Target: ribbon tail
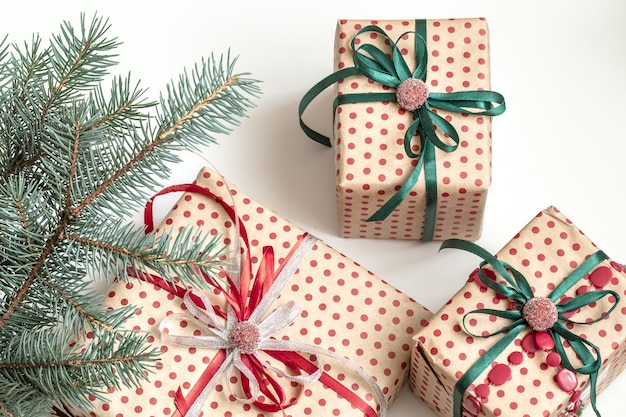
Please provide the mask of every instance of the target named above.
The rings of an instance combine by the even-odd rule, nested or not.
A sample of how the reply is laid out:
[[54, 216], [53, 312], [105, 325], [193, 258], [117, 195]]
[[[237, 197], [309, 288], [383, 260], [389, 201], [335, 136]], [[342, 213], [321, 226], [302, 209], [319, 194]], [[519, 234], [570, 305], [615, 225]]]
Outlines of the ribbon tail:
[[[229, 387], [231, 395], [241, 402], [246, 404], [250, 404], [254, 402], [258, 399], [261, 389], [258, 379], [253, 371], [243, 361], [240, 354], [234, 356], [233, 360], [233, 364], [234, 368], [238, 369], [241, 374], [245, 377], [252, 386], [251, 390], [246, 397], [239, 397], [236, 393], [232, 391], [232, 387], [229, 382]], [[228, 382], [230, 379], [231, 375], [227, 375]], [[232, 366], [230, 369], [232, 370]]]
[[597, 417], [601, 417], [601, 415], [597, 407], [596, 399], [597, 395], [596, 393], [597, 387], [598, 373], [594, 373], [590, 375], [589, 384], [590, 382], [590, 403]]
[[[181, 405], [187, 407], [186, 412], [182, 415], [185, 417], [198, 417], [202, 412], [202, 408], [209, 396], [216, 386], [218, 381], [227, 368], [232, 365], [233, 357], [233, 352], [226, 357], [226, 358], [217, 371], [212, 375], [210, 380], [197, 397], [193, 401], [189, 407], [187, 402], [181, 403]], [[183, 410], [179, 408], [179, 412]]]
[[190, 407], [190, 406], [184, 396], [180, 387], [179, 387], [176, 392], [174, 399], [174, 402], [176, 406], [178, 411], [184, 416], [188, 411]]
[[283, 265], [274, 281], [261, 301], [250, 315], [249, 320], [258, 323], [266, 315], [274, 301], [278, 298], [283, 289], [289, 280], [297, 270], [300, 264], [304, 258], [313, 247], [318, 239], [313, 235], [307, 234], [299, 241], [298, 245], [290, 255]]
[[[572, 333], [561, 323], [557, 322], [551, 331], [557, 352], [562, 359], [563, 364], [569, 369], [580, 373], [589, 375], [590, 397], [590, 403], [597, 417], [601, 417], [596, 405], [596, 388], [599, 370], [602, 362], [600, 349], [592, 343], [581, 337]], [[583, 366], [576, 368], [569, 359], [565, 351], [562, 341], [558, 336], [565, 338], [570, 344], [577, 356], [582, 361]], [[590, 350], [594, 350], [596, 358]]]
[[[388, 217], [408, 195], [410, 191], [417, 182], [423, 166], [431, 167], [427, 158], [435, 157], [429, 150], [429, 143], [425, 139], [426, 137], [420, 128], [421, 124], [421, 118], [416, 118], [407, 129], [404, 135], [404, 147], [406, 155], [412, 158], [417, 158], [417, 163], [412, 172], [402, 185], [390, 199], [371, 216], [366, 220], [367, 222], [376, 221], [382, 221]], [[412, 141], [418, 131], [420, 132], [421, 146], [419, 153], [413, 152], [411, 148]]]
[[[298, 352], [317, 355], [318, 359], [322, 356], [328, 357], [339, 362], [348, 367], [358, 375], [369, 387], [375, 395], [380, 408], [378, 413], [378, 417], [387, 417], [387, 402], [384, 393], [376, 381], [359, 366], [348, 359], [332, 351], [320, 348], [316, 346], [292, 341], [276, 340], [271, 340], [272, 345], [267, 346], [268, 351], [274, 350], [279, 351]], [[321, 361], [319, 366], [313, 365], [314, 371], [303, 378], [312, 378], [313, 380], [322, 379], [324, 374], [321, 368]], [[289, 378], [300, 378], [298, 377], [290, 376]]]
[[271, 285], [275, 277], [274, 268], [274, 252], [272, 246], [265, 246], [263, 249], [260, 263], [256, 275], [252, 289], [248, 297], [248, 303], [246, 307], [244, 316], [249, 317], [261, 301], [268, 289]]
[[432, 241], [434, 236], [436, 220], [437, 204], [438, 190], [436, 172], [435, 150], [431, 141], [426, 141], [423, 152], [422, 158], [425, 159], [424, 166], [425, 188], [426, 200], [424, 220], [424, 228], [421, 240], [424, 241]]
[[191, 299], [192, 291], [190, 290], [185, 293], [184, 299], [184, 303], [190, 313], [204, 323], [210, 326], [212, 331], [224, 339], [227, 339], [228, 336], [222, 324], [216, 314], [209, 299], [204, 293], [200, 292], [197, 295], [205, 306], [205, 310], [200, 308]]
[[[599, 349], [594, 345], [589, 342], [575, 341], [570, 341], [570, 344], [578, 356], [583, 360], [585, 364], [584, 368], [591, 365], [592, 371], [590, 372], [582, 372], [589, 374], [590, 393], [590, 403], [597, 417], [601, 417], [601, 416], [597, 407], [596, 399], [597, 395], [596, 391], [597, 389], [597, 384], [599, 369], [601, 365], [601, 358]], [[595, 351], [598, 356], [596, 360], [585, 346], [585, 344], [589, 345]], [[598, 366], [593, 366], [595, 364]]]
[[358, 74], [357, 68], [351, 67], [337, 71], [326, 77], [314, 85], [302, 98], [298, 108], [300, 126], [308, 137], [325, 146], [332, 146], [329, 137], [323, 135], [312, 129], [305, 124], [302, 117], [306, 109], [319, 94], [335, 83], [344, 78], [357, 74]]
[[519, 334], [526, 326], [526, 322], [520, 322], [517, 327], [513, 328], [509, 333], [505, 335], [476, 361], [464, 374], [457, 382], [454, 387], [453, 400], [453, 417], [462, 417], [463, 410], [462, 403], [464, 394], [473, 382], [504, 350], [508, 346], [512, 343]]
[[310, 384], [318, 380], [323, 372], [322, 368], [323, 364], [319, 358], [322, 354], [317, 352], [315, 347], [311, 345], [290, 341], [273, 339], [269, 339], [263, 343], [263, 350], [268, 351], [275, 351], [282, 352], [286, 351], [293, 352], [302, 352], [316, 355], [317, 357], [315, 362], [311, 362], [316, 368], [313, 373], [308, 373], [305, 375], [291, 375], [265, 361], [258, 353], [255, 356], [261, 361], [270, 369], [277, 374], [299, 384]]
[[[289, 407], [296, 404], [293, 397], [288, 403], [286, 400], [286, 393], [279, 381], [267, 372], [264, 367], [262, 362], [257, 357], [257, 352], [253, 355], [242, 355], [242, 360], [245, 364], [254, 374], [256, 381], [264, 381], [258, 385], [260, 390], [259, 396], [252, 402], [255, 406], [264, 411], [273, 412], [282, 411]], [[252, 381], [244, 375], [242, 375], [242, 386], [246, 395], [250, 397], [252, 394], [250, 386]], [[270, 402], [262, 402], [260, 398], [261, 394]], [[294, 396], [298, 397], [302, 394], [300, 392]]]
[[419, 158], [417, 164], [410, 175], [398, 191], [371, 216], [366, 221], [368, 222], [381, 221], [387, 218], [393, 211], [408, 195], [413, 186], [417, 183], [420, 173], [424, 164], [423, 153]]

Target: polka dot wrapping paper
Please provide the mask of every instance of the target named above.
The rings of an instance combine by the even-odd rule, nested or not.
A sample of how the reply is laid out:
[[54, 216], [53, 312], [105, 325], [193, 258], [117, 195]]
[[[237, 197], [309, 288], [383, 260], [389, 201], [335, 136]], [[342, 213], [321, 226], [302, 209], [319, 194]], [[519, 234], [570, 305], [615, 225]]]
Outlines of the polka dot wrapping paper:
[[[412, 337], [432, 314], [415, 301], [318, 239], [300, 261], [298, 267], [268, 311], [268, 316], [281, 305], [291, 301], [301, 308], [301, 313], [292, 324], [274, 334], [275, 339], [293, 341], [335, 353], [360, 368], [375, 381], [390, 404], [408, 378]], [[212, 362], [225, 350], [178, 346], [167, 343], [159, 334], [159, 324], [169, 316], [187, 311], [182, 298], [163, 286], [132, 278], [128, 283], [119, 282], [111, 287], [106, 298], [110, 306], [136, 305], [138, 309], [127, 325], [138, 331], [148, 332], [150, 342], [163, 352], [154, 374], [149, 374], [149, 382], [138, 389], [110, 390], [107, 403], [92, 398], [92, 409], [76, 415], [107, 416], [181, 416], [186, 412], [177, 409], [175, 399], [178, 389], [185, 401], [191, 402], [211, 371]], [[222, 376], [201, 409], [204, 416], [285, 416], [300, 417], [310, 415], [341, 416], [363, 416], [364, 412], [352, 404], [358, 400], [371, 410], [377, 410], [376, 397], [363, 379], [344, 363], [329, 357], [320, 357], [326, 378], [300, 385], [267, 371], [285, 392], [285, 404], [296, 403], [280, 411], [265, 411], [236, 399], [233, 395], [244, 396], [241, 373], [234, 371], [230, 377]], [[276, 263], [283, 264], [298, 240], [305, 232], [271, 210], [252, 200], [214, 171], [203, 168], [194, 182], [232, 203], [247, 232], [250, 244], [251, 270], [259, 270], [263, 247], [273, 246]], [[168, 214], [157, 232], [176, 230], [186, 225], [199, 225], [204, 233], [225, 240], [235, 239], [233, 223], [223, 208], [211, 197], [186, 191]], [[187, 335], [205, 335], [207, 330], [193, 320], [178, 319], [168, 322], [166, 332]], [[226, 311], [225, 296], [217, 291], [203, 291], [210, 302]], [[262, 391], [258, 401], [272, 404], [271, 400]], [[337, 392], [336, 385], [341, 387], [352, 398], [345, 398]], [[313, 354], [299, 354], [305, 359], [317, 364]], [[275, 367], [281, 367], [279, 361], [265, 356]], [[267, 379], [261, 378], [264, 384], [271, 384]]]
[[[538, 214], [505, 246], [495, 255], [496, 259], [520, 272], [528, 283], [533, 295], [523, 306], [485, 284], [486, 280], [509, 285], [488, 263], [483, 268], [482, 280], [476, 268], [465, 284], [415, 337], [410, 382], [413, 392], [422, 399], [440, 416], [453, 417], [453, 397], [456, 385], [481, 358], [490, 356], [496, 343], [513, 333], [513, 329], [500, 331], [514, 320], [502, 316], [521, 317], [521, 332], [515, 334], [493, 361], [485, 360], [485, 367], [469, 384], [458, 401], [461, 416], [575, 417], [585, 407], [589, 407], [592, 384], [589, 375], [570, 371], [551, 331], [561, 326], [586, 342], [570, 342], [562, 338], [562, 346], [572, 366], [576, 368], [583, 366], [583, 359], [589, 351], [588, 363], [598, 357], [590, 346], [596, 346], [600, 354], [601, 366], [597, 372], [597, 384], [595, 392], [599, 394], [626, 366], [626, 308], [624, 304], [626, 293], [626, 274], [622, 266], [609, 258], [563, 214], [552, 206]], [[603, 297], [569, 311], [560, 311], [556, 325], [553, 308], [570, 304], [576, 299], [602, 293]], [[497, 313], [475, 314], [478, 309], [497, 310]], [[552, 294], [556, 294], [554, 303], [546, 301]], [[574, 282], [573, 286], [561, 285], [564, 281]], [[573, 350], [576, 343], [581, 352]], [[561, 295], [560, 287], [568, 290]], [[572, 275], [581, 279], [569, 279]]]
[[[379, 221], [367, 220], [391, 198], [413, 173], [423, 149], [420, 140], [411, 139], [409, 152], [405, 151], [404, 134], [415, 119], [413, 112], [404, 110], [397, 101], [374, 101], [340, 104], [335, 111], [333, 145], [336, 169], [336, 195], [341, 237], [364, 238], [420, 239], [424, 236], [427, 193], [424, 167], [407, 195], [387, 217]], [[410, 70], [414, 71], [418, 62], [427, 63], [425, 85], [431, 94], [490, 89], [489, 33], [486, 20], [477, 18], [426, 20], [426, 59], [415, 58], [415, 20], [339, 20], [336, 31], [334, 65], [336, 71], [354, 66], [352, 41], [356, 49], [367, 43], [389, 52], [389, 38], [395, 42]], [[435, 166], [429, 168], [436, 186], [436, 201], [428, 205], [433, 206], [432, 237], [425, 240], [442, 240], [452, 237], [475, 240], [480, 237], [488, 189], [491, 182], [491, 135], [492, 117], [432, 108], [435, 113], [453, 126], [459, 136], [455, 151], [434, 148]], [[343, 79], [335, 84], [337, 96], [396, 91], [363, 75], [357, 74]], [[357, 33], [368, 25], [376, 25], [387, 34], [388, 38], [373, 32]], [[451, 138], [436, 127], [435, 131], [446, 145], [455, 145]]]

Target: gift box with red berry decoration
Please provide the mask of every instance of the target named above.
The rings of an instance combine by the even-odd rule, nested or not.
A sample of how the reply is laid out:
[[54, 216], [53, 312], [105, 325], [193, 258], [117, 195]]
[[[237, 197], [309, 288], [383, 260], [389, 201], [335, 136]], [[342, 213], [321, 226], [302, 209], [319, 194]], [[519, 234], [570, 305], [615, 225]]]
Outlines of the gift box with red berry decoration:
[[[333, 148], [336, 162], [336, 193], [341, 237], [441, 240], [453, 237], [474, 240], [480, 237], [487, 194], [491, 179], [491, 163], [492, 117], [505, 111], [504, 97], [491, 90], [489, 36], [487, 21], [481, 18], [461, 19], [397, 20], [339, 20], [336, 28], [334, 72], [314, 86], [303, 98], [300, 105], [300, 120], [302, 128], [309, 137]], [[333, 138], [328, 138], [309, 127], [302, 119], [306, 108], [320, 92], [332, 85], [336, 86]]]
[[412, 337], [431, 315], [425, 308], [366, 269], [261, 204], [252, 200], [213, 170], [203, 168], [194, 183], [171, 187], [161, 192], [185, 191], [156, 231], [162, 234], [175, 233], [190, 225], [199, 226], [203, 236], [212, 236], [230, 245], [240, 241], [241, 267], [237, 272], [226, 267], [221, 277], [227, 284], [217, 285], [210, 290], [184, 288], [175, 278], [158, 276], [151, 271], [132, 271], [130, 281], [117, 283], [108, 291], [107, 302], [111, 307], [136, 304], [138, 311], [127, 323], [130, 328], [149, 333], [149, 341], [162, 352], [155, 372], [140, 389], [110, 389], [106, 402], [92, 398], [92, 409], [85, 412], [98, 416], [219, 416], [250, 416], [275, 415], [300, 417], [310, 415], [375, 416], [391, 404], [408, 377]]
[[443, 242], [442, 248], [466, 250], [483, 259], [466, 283], [415, 337], [412, 362], [411, 389], [442, 417], [499, 416], [515, 415], [525, 417], [548, 416], [571, 417], [579, 415], [584, 407], [592, 407], [598, 416], [596, 397], [626, 366], [626, 307], [623, 302], [626, 291], [626, 273], [623, 266], [613, 261], [556, 208], [549, 207], [538, 214], [507, 244], [495, 256], [472, 242], [454, 239]]

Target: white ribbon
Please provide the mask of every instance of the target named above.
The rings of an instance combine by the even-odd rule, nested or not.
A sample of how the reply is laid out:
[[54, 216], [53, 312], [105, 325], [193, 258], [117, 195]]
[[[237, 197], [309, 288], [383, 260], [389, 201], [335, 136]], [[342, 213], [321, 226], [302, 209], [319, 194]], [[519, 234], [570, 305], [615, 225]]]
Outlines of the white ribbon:
[[[301, 310], [292, 300], [284, 304], [263, 319], [297, 269], [303, 259], [318, 239], [311, 235], [306, 235], [296, 250], [287, 261], [266, 294], [250, 316], [247, 322], [258, 329], [259, 337], [255, 349], [251, 354], [272, 371], [289, 380], [303, 385], [310, 384], [318, 380], [322, 374], [321, 356], [329, 357], [347, 366], [365, 380], [377, 397], [380, 408], [378, 415], [382, 417], [386, 416], [386, 399], [380, 387], [362, 368], [340, 355], [313, 345], [287, 340], [276, 339], [272, 336], [292, 323], [300, 316]], [[228, 381], [236, 368], [251, 382], [250, 397], [241, 397], [232, 393], [238, 401], [249, 404], [257, 400], [260, 394], [260, 386], [254, 375], [241, 359], [241, 350], [231, 342], [232, 330], [240, 323], [230, 309], [225, 323], [219, 319], [211, 306], [210, 300], [202, 293], [198, 294], [206, 309], [199, 308], [191, 299], [191, 289], [184, 295], [184, 302], [190, 314], [175, 314], [166, 317], [160, 324], [159, 329], [163, 342], [180, 346], [213, 349], [223, 349], [227, 351], [226, 358], [188, 410], [184, 417], [199, 417], [204, 404], [222, 376], [226, 374]], [[315, 355], [317, 371], [312, 374], [298, 375], [291, 375], [272, 365], [259, 354], [260, 351], [280, 351], [299, 352]], [[189, 321], [190, 315], [208, 327], [213, 334], [209, 336], [188, 336], [172, 334], [166, 330], [170, 322], [183, 318]]]

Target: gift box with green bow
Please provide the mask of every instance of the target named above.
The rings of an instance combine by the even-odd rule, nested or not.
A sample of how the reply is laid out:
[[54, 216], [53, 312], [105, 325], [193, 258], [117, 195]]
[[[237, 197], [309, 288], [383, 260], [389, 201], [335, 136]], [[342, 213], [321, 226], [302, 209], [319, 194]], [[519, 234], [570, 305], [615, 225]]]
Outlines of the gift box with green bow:
[[[74, 415], [109, 416], [266, 416], [300, 417], [310, 415], [368, 417], [383, 416], [407, 380], [413, 336], [432, 314], [413, 299], [265, 206], [253, 200], [212, 169], [201, 170], [194, 182], [167, 187], [159, 193], [184, 192], [156, 230], [157, 235], [174, 237], [186, 234], [189, 239], [215, 239], [227, 246], [224, 256], [241, 253], [240, 260], [224, 266], [218, 279], [214, 277], [201, 287], [189, 287], [170, 274], [147, 271], [129, 270], [130, 279], [113, 284], [107, 293], [106, 302], [112, 308], [133, 304], [138, 310], [124, 325], [147, 333], [149, 342], [162, 352], [154, 373], [147, 375], [149, 381], [138, 388], [113, 387], [103, 396], [91, 398], [93, 408]], [[152, 230], [151, 200], [146, 209], [146, 229]]]
[[505, 246], [495, 255], [469, 241], [455, 239], [444, 241], [441, 248], [466, 250], [483, 259], [467, 282], [416, 336], [413, 353], [411, 389], [442, 417], [499, 416], [513, 415], [527, 417], [545, 416], [578, 417], [585, 407], [592, 407], [596, 415], [600, 415], [595, 398], [626, 366], [626, 272], [623, 266], [613, 261], [556, 208], [550, 206], [533, 219]]
[[[341, 237], [441, 240], [452, 237], [476, 240], [480, 236], [487, 193], [491, 180], [491, 118], [505, 111], [504, 97], [490, 89], [489, 33], [486, 20], [474, 19], [408, 20], [339, 20], [336, 30], [334, 72], [310, 89], [302, 99], [299, 110], [301, 127], [309, 137], [334, 149], [336, 165], [336, 193]], [[308, 126], [304, 121], [306, 107], [331, 84], [337, 88], [333, 109], [334, 127], [332, 140]]]

